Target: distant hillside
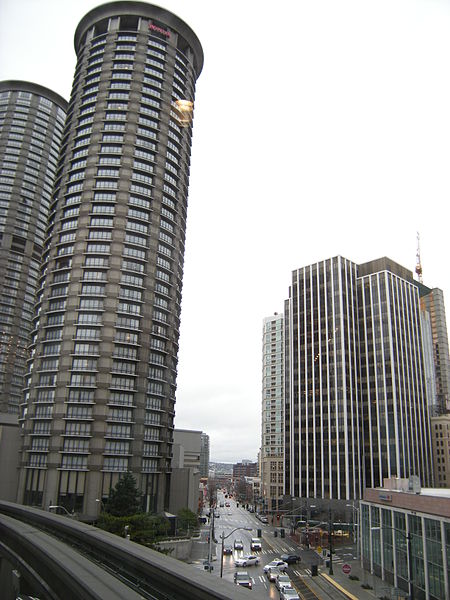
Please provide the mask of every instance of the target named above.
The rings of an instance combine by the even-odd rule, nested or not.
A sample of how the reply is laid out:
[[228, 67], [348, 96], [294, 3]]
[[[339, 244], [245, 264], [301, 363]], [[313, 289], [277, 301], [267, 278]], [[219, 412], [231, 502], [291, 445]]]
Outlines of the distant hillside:
[[233, 471], [233, 463], [229, 463], [213, 462], [210, 461], [209, 466], [209, 471], [213, 471], [217, 474], [228, 474], [232, 475]]

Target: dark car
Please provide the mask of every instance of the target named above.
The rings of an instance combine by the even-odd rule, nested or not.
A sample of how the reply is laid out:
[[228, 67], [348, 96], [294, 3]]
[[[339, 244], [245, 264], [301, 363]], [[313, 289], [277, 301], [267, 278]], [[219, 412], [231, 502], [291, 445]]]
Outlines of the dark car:
[[233, 552], [232, 547], [230, 546], [224, 546], [223, 551], [223, 555], [231, 555]]
[[280, 556], [281, 560], [288, 564], [292, 564], [295, 563], [300, 562], [301, 559], [300, 556], [299, 556], [295, 554], [284, 554]]

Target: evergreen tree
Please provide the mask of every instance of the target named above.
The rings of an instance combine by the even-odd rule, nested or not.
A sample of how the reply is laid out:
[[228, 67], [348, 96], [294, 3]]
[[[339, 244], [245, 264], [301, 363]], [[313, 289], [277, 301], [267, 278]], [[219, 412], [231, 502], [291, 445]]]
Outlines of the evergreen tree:
[[178, 519], [178, 528], [183, 531], [187, 532], [188, 531], [192, 531], [198, 527], [198, 517], [194, 512], [187, 508], [183, 508], [178, 511], [177, 515]]
[[137, 488], [135, 479], [132, 474], [127, 472], [124, 475], [110, 492], [105, 511], [114, 516], [131, 516], [141, 511], [141, 494]]

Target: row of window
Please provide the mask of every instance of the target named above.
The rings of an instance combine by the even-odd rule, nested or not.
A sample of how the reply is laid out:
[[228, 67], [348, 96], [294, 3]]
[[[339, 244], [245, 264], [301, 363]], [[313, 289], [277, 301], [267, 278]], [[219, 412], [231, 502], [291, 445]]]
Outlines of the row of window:
[[[87, 470], [88, 466], [87, 461], [87, 456], [81, 456], [74, 454], [62, 455], [61, 464], [61, 469], [83, 470]], [[124, 458], [105, 457], [102, 470], [105, 471], [126, 472], [129, 470], [128, 459]], [[47, 454], [40, 454], [30, 453], [28, 466], [39, 468], [47, 468]], [[154, 459], [143, 459], [142, 464], [142, 472], [156, 472], [158, 469], [158, 461]]]

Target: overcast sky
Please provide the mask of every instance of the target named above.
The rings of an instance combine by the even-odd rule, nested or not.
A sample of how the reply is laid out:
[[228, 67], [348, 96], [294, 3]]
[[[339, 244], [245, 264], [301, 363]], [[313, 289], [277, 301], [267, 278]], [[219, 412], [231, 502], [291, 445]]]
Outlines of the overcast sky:
[[[250, 0], [162, 0], [155, 3], [172, 11], [189, 24], [201, 41], [206, 61], [197, 85], [190, 186], [175, 427], [200, 430], [210, 435], [211, 460], [233, 462], [243, 459], [255, 460], [260, 446], [262, 318], [283, 310], [293, 270], [339, 254], [360, 263], [385, 255], [414, 271], [416, 260], [416, 234], [420, 232], [424, 284], [441, 288], [450, 307], [449, 229], [450, 165], [450, 0]], [[94, 0], [0, 0], [0, 80], [17, 79], [38, 83], [69, 99], [76, 60], [73, 45], [74, 30], [83, 16], [101, 2]]]

